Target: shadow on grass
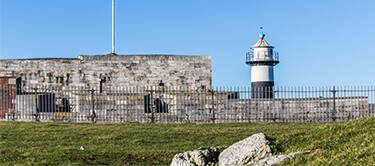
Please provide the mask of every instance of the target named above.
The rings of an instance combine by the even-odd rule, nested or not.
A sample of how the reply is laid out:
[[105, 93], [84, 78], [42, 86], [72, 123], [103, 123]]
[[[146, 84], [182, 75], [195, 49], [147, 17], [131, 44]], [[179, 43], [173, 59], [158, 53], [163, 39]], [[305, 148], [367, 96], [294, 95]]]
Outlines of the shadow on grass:
[[266, 138], [269, 142], [269, 145], [271, 149], [272, 154], [283, 152], [285, 151], [285, 150], [280, 142], [275, 138], [268, 136], [266, 136]]

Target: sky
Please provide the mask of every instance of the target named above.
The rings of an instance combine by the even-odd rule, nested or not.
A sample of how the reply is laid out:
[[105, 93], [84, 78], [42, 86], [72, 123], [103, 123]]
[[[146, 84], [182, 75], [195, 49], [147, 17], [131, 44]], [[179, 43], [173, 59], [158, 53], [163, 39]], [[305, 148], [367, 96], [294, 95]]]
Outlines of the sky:
[[[344, 85], [375, 85], [375, 0], [228, 0], [116, 0], [117, 24], [117, 54], [167, 54], [190, 55], [208, 55], [212, 57], [213, 86], [250, 86], [250, 67], [245, 64], [245, 54], [250, 51], [250, 46], [256, 42], [260, 32], [259, 27], [264, 27], [267, 41], [273, 45], [280, 55], [280, 63], [275, 68], [275, 84], [279, 86], [321, 86]], [[84, 54], [103, 54], [111, 52], [111, 0], [0, 0], [0, 59], [18, 58], [73, 57]]]

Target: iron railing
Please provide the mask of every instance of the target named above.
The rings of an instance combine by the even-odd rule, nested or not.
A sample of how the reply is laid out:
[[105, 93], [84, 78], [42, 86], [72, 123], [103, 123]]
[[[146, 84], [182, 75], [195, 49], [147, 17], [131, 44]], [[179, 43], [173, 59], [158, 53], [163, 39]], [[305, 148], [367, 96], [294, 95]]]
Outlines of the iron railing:
[[[144, 123], [225, 123], [248, 122], [319, 122], [342, 121], [375, 115], [375, 86], [337, 87], [288, 87], [260, 88], [256, 89], [248, 87], [220, 87], [212, 89], [195, 89], [188, 87], [105, 87], [100, 92], [98, 88], [80, 87], [29, 86], [17, 89], [12, 85], [1, 85], [0, 90], [0, 119], [11, 121], [57, 121], [72, 122], [117, 123], [137, 122]], [[273, 94], [271, 99], [267, 95], [253, 95], [258, 93]], [[251, 96], [264, 96], [257, 98]]]
[[279, 53], [275, 51], [271, 51], [273, 52], [255, 52], [257, 53], [251, 52], [247, 52], [246, 55], [246, 64], [250, 64], [263, 62], [267, 62], [276, 64], [279, 63]]

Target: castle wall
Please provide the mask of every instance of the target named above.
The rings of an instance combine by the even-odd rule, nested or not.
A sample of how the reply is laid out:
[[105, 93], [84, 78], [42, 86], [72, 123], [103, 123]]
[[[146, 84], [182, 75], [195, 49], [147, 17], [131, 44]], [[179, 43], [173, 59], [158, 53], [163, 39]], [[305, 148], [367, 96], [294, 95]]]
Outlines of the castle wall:
[[56, 58], [32, 59], [0, 60], [0, 76], [7, 76], [22, 77], [22, 85], [44, 85], [67, 86], [82, 86], [99, 87], [101, 81], [103, 87], [110, 86], [157, 86], [162, 81], [167, 86], [187, 86], [199, 88], [203, 87], [207, 88], [211, 88], [211, 58], [207, 56], [184, 56], [162, 55], [112, 55], [81, 56], [74, 58]]

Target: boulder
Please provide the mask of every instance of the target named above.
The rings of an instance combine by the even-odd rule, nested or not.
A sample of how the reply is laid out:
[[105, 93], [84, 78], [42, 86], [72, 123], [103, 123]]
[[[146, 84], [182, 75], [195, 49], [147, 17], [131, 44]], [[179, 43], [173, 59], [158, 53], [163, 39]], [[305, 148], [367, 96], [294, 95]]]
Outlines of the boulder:
[[175, 155], [172, 161], [171, 166], [204, 166], [209, 164], [210, 163], [217, 163], [218, 161], [218, 157], [220, 153], [218, 148], [215, 148], [212, 147], [208, 148], [201, 148], [196, 150], [184, 152], [185, 153], [180, 153]]
[[310, 151], [305, 151], [301, 152], [296, 152], [290, 153], [287, 155], [277, 155], [265, 158], [259, 161], [258, 163], [254, 164], [254, 166], [273, 166], [278, 164], [283, 161], [287, 159], [291, 159], [296, 156], [298, 155], [302, 155], [310, 153]]
[[271, 149], [268, 144], [269, 143], [263, 133], [258, 133], [260, 134], [255, 134], [247, 138], [232, 145], [219, 154], [219, 166], [235, 166], [252, 165], [258, 162], [262, 159], [272, 156]]
[[285, 160], [285, 159], [289, 159], [289, 156], [287, 155], [277, 155], [269, 157], [268, 157], [259, 161], [258, 163], [254, 164], [254, 166], [273, 166]]

